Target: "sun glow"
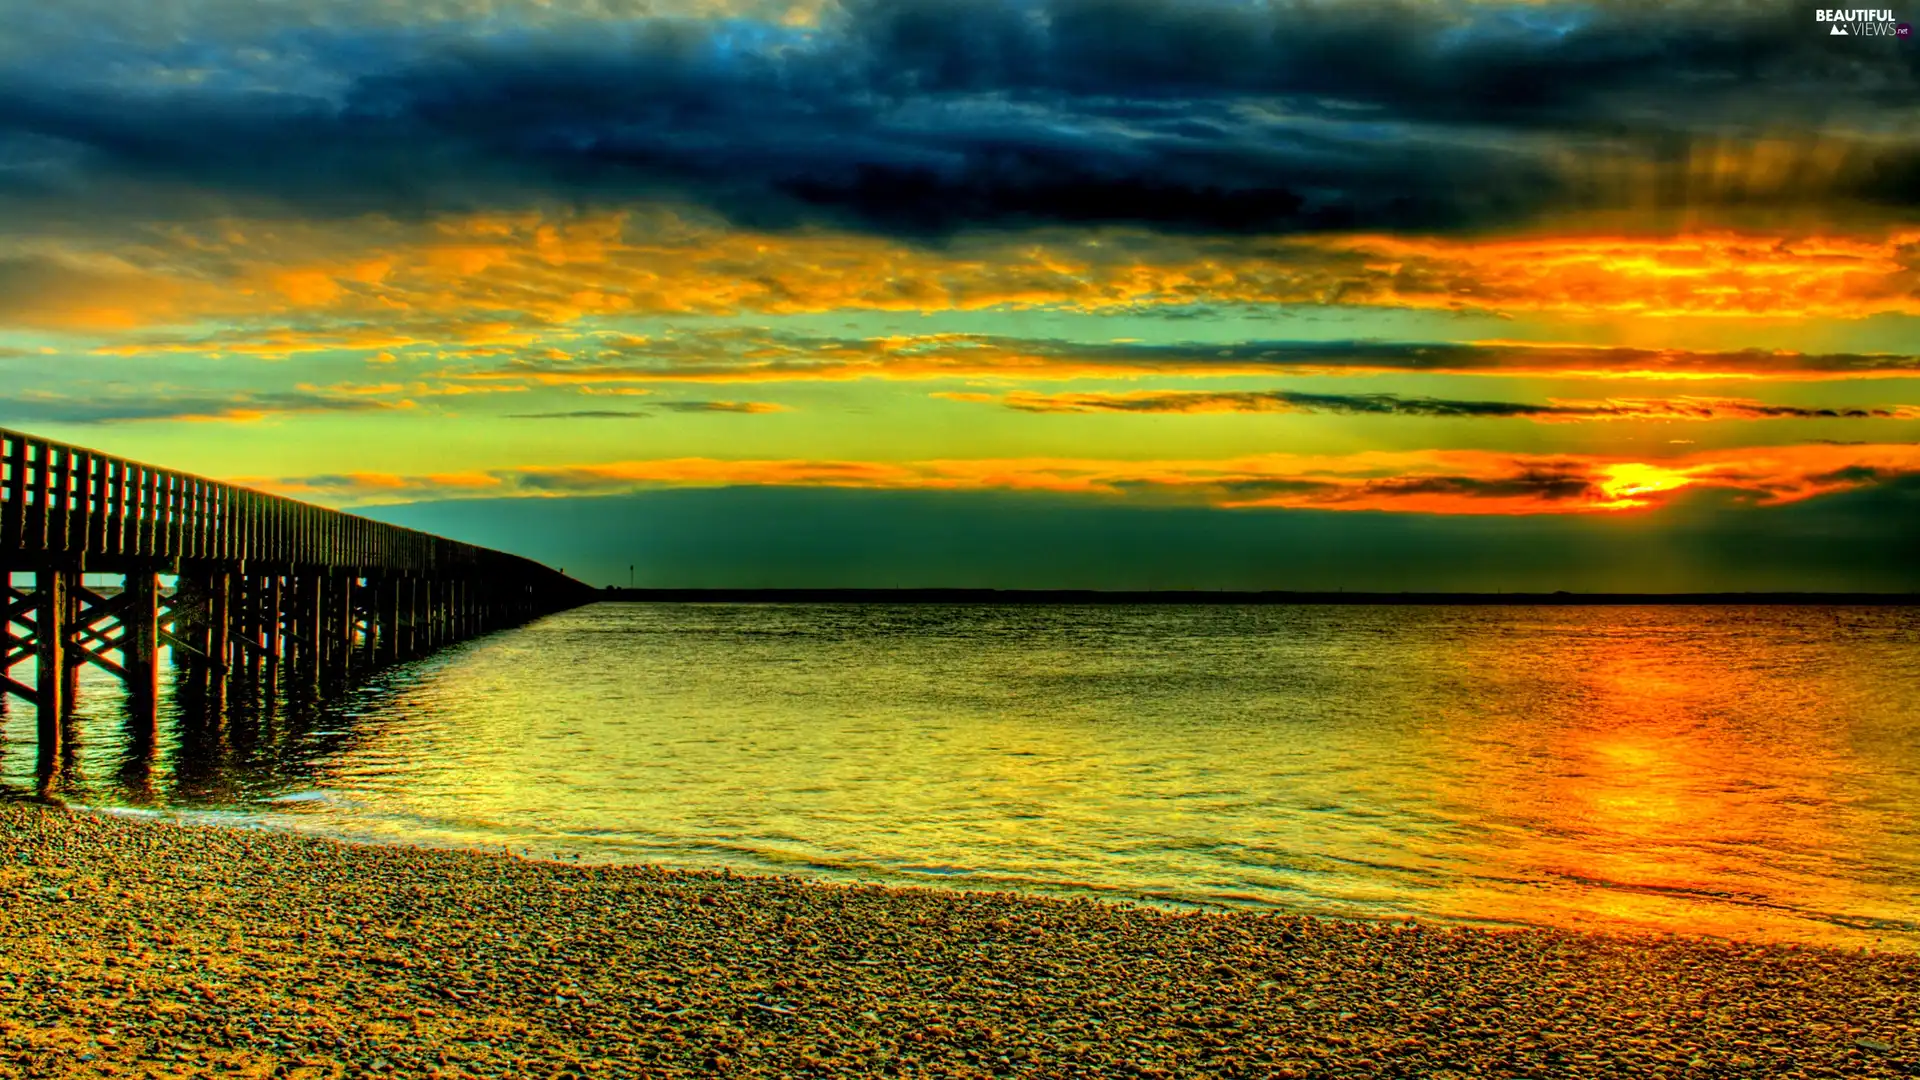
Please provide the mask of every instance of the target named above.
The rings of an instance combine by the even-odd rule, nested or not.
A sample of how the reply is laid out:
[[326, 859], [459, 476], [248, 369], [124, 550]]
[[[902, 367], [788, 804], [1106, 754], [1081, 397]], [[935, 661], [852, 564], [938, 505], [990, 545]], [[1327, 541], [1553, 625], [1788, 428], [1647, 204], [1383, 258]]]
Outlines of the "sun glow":
[[1644, 507], [1652, 504], [1645, 496], [1657, 495], [1676, 490], [1694, 482], [1688, 471], [1635, 462], [1607, 465], [1600, 471], [1602, 477], [1596, 486], [1606, 498], [1599, 506], [1611, 509], [1624, 509]]

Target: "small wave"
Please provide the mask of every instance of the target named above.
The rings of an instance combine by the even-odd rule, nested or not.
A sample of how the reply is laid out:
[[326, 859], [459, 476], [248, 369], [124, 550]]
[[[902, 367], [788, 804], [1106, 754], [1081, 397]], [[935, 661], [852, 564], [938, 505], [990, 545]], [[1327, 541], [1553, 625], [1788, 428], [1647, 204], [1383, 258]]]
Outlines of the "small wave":
[[319, 790], [312, 790], [265, 797], [255, 800], [257, 803], [270, 804], [318, 803], [345, 805], [354, 805], [353, 801], [335, 793]]

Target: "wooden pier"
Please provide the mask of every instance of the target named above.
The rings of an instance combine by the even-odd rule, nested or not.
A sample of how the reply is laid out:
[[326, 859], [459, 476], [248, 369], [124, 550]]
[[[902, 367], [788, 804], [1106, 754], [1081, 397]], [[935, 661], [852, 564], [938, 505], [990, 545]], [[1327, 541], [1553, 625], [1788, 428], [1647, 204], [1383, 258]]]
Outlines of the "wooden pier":
[[[595, 599], [589, 587], [533, 560], [0, 428], [0, 663], [0, 705], [10, 696], [34, 703], [41, 759], [57, 757], [83, 665], [92, 664], [123, 680], [134, 721], [156, 722], [162, 648], [216, 716], [236, 684], [273, 693], [293, 680], [312, 688], [338, 684], [360, 671]], [[87, 587], [82, 575], [118, 577], [119, 587]], [[13, 678], [15, 667], [35, 660], [32, 685]], [[17, 587], [13, 578], [31, 574], [32, 588]]]

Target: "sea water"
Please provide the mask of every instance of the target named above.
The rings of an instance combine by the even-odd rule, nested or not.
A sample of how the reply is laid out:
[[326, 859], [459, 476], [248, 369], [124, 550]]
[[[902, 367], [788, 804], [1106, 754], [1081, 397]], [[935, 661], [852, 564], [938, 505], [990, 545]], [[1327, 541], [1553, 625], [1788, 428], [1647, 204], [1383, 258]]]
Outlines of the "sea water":
[[646, 605], [603, 602], [395, 666], [321, 703], [239, 704], [217, 725], [186, 715], [169, 694], [157, 743], [129, 733], [113, 679], [89, 672], [66, 759], [48, 776], [35, 753], [32, 710], [16, 700], [4, 718], [0, 783], [79, 804], [294, 829], [359, 840], [500, 849], [541, 857], [681, 866], [1365, 917], [1684, 933], [1910, 950], [1920, 948], [1920, 608], [1816, 607]]

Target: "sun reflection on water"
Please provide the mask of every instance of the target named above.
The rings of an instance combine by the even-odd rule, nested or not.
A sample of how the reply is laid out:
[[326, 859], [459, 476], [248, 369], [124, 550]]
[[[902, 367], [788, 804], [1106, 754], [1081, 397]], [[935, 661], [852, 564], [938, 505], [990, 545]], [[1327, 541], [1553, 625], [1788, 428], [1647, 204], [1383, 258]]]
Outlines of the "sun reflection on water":
[[[598, 605], [454, 648], [317, 707], [292, 704], [209, 729], [175, 717], [150, 759], [131, 752], [109, 696], [92, 684], [63, 783], [73, 800], [211, 811], [334, 835], [825, 876], [1121, 896], [1182, 903], [1275, 904], [1340, 915], [1425, 917], [1920, 948], [1920, 780], [1920, 621], [1911, 609], [1501, 608], [905, 608]], [[32, 786], [32, 718], [16, 708], [0, 727], [0, 781]]]

